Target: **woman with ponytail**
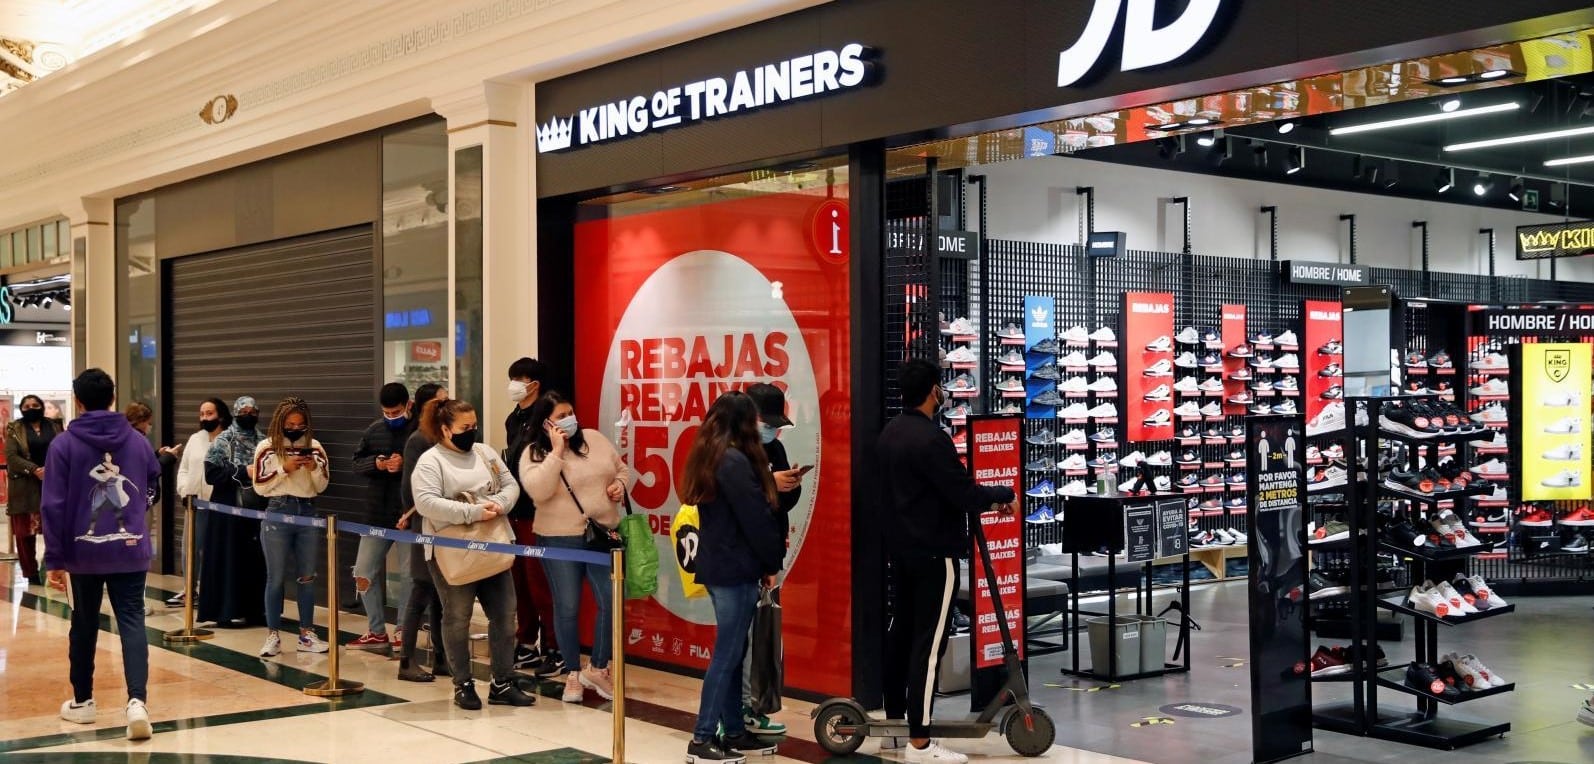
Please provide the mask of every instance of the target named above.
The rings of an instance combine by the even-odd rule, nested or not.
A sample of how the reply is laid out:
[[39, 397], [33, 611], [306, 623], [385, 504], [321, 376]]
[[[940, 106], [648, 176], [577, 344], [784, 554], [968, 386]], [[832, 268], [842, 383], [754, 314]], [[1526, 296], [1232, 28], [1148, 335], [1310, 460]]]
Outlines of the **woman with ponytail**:
[[[314, 516], [313, 499], [325, 491], [329, 482], [329, 461], [323, 446], [314, 439], [309, 405], [298, 397], [288, 397], [278, 405], [265, 438], [258, 444], [249, 471], [255, 492], [269, 499], [267, 511], [283, 515]], [[269, 634], [259, 654], [264, 658], [280, 654], [280, 625], [290, 556], [296, 573], [299, 635], [297, 644], [299, 652], [326, 653], [329, 646], [314, 633], [315, 581], [320, 530], [311, 526], [262, 521], [261, 542], [266, 562], [265, 612]]]

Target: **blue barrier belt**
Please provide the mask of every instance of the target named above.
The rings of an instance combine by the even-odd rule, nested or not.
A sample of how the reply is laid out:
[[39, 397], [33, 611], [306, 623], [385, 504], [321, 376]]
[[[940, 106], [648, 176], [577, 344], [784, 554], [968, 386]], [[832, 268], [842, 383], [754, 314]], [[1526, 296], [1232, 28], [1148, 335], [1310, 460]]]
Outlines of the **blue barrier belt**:
[[[472, 541], [436, 535], [426, 535], [395, 529], [350, 522], [340, 522], [337, 527], [339, 531], [361, 536], [368, 536], [408, 544], [428, 544], [438, 547], [509, 554], [519, 557], [560, 560], [608, 566], [612, 564], [610, 555], [594, 551], [492, 542]], [[193, 506], [197, 509], [274, 522], [325, 528], [326, 520], [322, 518], [288, 515], [247, 509], [196, 499]]]

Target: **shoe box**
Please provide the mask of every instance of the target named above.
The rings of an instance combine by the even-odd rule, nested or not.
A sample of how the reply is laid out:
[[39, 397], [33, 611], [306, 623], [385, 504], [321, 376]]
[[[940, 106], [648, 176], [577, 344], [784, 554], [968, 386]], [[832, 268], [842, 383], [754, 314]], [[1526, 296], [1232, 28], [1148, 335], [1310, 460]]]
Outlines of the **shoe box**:
[[938, 664], [937, 688], [939, 693], [948, 694], [971, 690], [970, 633], [960, 633], [947, 638], [947, 645]]
[[1519, 526], [1517, 532], [1517, 543], [1522, 554], [1527, 557], [1560, 554], [1563, 544], [1561, 531], [1555, 527], [1536, 528], [1525, 526]]

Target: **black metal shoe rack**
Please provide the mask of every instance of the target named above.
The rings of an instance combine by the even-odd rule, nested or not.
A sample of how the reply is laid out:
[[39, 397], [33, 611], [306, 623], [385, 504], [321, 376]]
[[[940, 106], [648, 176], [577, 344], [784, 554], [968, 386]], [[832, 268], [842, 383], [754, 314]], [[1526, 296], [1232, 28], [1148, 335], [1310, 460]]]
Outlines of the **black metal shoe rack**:
[[[1380, 533], [1380, 527], [1402, 515], [1421, 531], [1430, 527], [1426, 518], [1451, 505], [1463, 510], [1465, 498], [1489, 490], [1487, 484], [1471, 484], [1463, 489], [1425, 494], [1384, 482], [1379, 457], [1392, 453], [1405, 469], [1415, 469], [1420, 456], [1437, 465], [1442, 450], [1488, 434], [1459, 434], [1417, 439], [1388, 431], [1378, 424], [1383, 403], [1413, 396], [1346, 399], [1350, 436], [1346, 445], [1358, 464], [1348, 491], [1352, 534], [1347, 544], [1352, 556], [1351, 617], [1350, 673], [1313, 680], [1353, 683], [1352, 700], [1314, 710], [1314, 724], [1323, 729], [1450, 751], [1507, 733], [1510, 723], [1468, 719], [1440, 713], [1440, 706], [1454, 705], [1515, 690], [1513, 684], [1448, 697], [1405, 684], [1406, 663], [1378, 666], [1377, 612], [1387, 610], [1414, 621], [1414, 662], [1437, 666], [1440, 659], [1439, 633], [1442, 629], [1463, 628], [1472, 622], [1510, 614], [1516, 606], [1497, 606], [1473, 615], [1442, 617], [1408, 606], [1407, 587], [1379, 586], [1378, 554], [1395, 552], [1406, 566], [1411, 582], [1449, 581], [1455, 572], [1468, 572], [1474, 556], [1492, 551], [1494, 545], [1445, 550], [1427, 545], [1413, 549], [1396, 545]], [[1414, 698], [1415, 710], [1398, 711], [1380, 704], [1380, 695], [1401, 694]]]

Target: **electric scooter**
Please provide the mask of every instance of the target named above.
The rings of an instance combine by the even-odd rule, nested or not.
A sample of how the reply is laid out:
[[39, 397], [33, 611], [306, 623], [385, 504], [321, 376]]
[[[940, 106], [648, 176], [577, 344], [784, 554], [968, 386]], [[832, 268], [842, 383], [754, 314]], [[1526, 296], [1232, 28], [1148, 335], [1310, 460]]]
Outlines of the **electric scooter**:
[[[963, 739], [982, 738], [994, 730], [1003, 735], [1016, 753], [1026, 757], [1037, 757], [1049, 751], [1055, 740], [1055, 724], [1043, 709], [1031, 704], [1021, 664], [1005, 617], [997, 617], [1003, 644], [1003, 669], [1006, 677], [1002, 688], [974, 720], [934, 721], [928, 725], [929, 735], [934, 738]], [[830, 754], [844, 756], [856, 752], [866, 738], [909, 738], [909, 726], [905, 720], [879, 720], [871, 718], [861, 704], [850, 698], [834, 698], [821, 703], [813, 712], [815, 740]], [[971, 525], [996, 613], [1005, 613], [983, 530], [977, 519]]]

